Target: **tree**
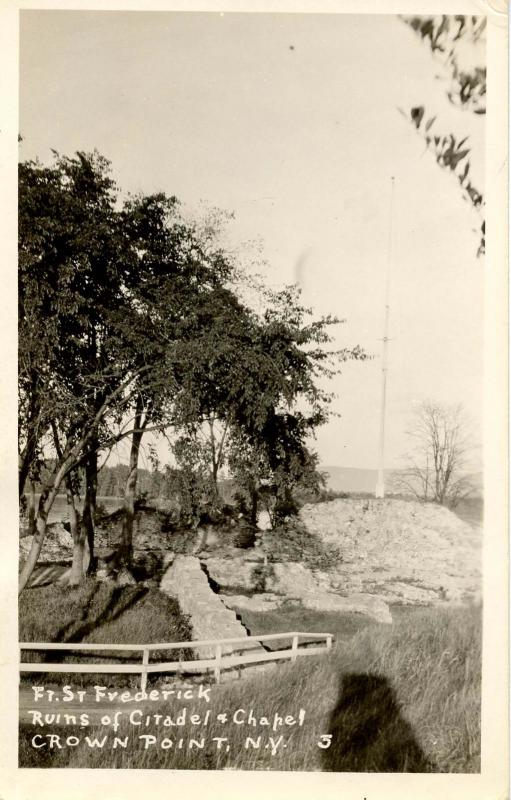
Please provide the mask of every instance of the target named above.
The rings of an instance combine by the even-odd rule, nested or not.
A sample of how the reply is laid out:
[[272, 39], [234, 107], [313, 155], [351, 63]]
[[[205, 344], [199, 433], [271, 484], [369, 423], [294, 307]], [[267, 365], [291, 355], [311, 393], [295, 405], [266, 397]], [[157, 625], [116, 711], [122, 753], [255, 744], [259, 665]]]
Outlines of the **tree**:
[[472, 493], [475, 488], [467, 472], [469, 456], [473, 448], [470, 439], [467, 422], [461, 405], [446, 406], [432, 401], [425, 401], [415, 411], [412, 422], [406, 433], [411, 443], [411, 448], [405, 457], [407, 466], [395, 474], [393, 482], [395, 490], [410, 493], [420, 500], [431, 501], [454, 508], [460, 501]]
[[[218, 329], [218, 316], [225, 316], [234, 309], [243, 311], [233, 294], [225, 285], [234, 275], [233, 264], [216, 242], [214, 218], [206, 226], [183, 220], [179, 213], [177, 199], [161, 195], [132, 197], [126, 205], [125, 233], [135, 244], [138, 259], [137, 272], [128, 290], [133, 299], [136, 319], [131, 334], [138, 347], [140, 364], [151, 363], [151, 370], [140, 376], [138, 391], [134, 400], [129, 471], [125, 491], [125, 504], [121, 543], [120, 561], [128, 570], [131, 566], [132, 537], [139, 455], [143, 436], [149, 423], [160, 433], [184, 420], [188, 429], [200, 423], [198, 415], [203, 412], [189, 393], [191, 372], [195, 372], [200, 348], [227, 333]], [[225, 395], [227, 388], [220, 377], [215, 397]], [[209, 406], [213, 408], [215, 400], [210, 397]]]
[[[311, 463], [306, 440], [326, 418], [331, 396], [318, 386], [318, 380], [333, 375], [340, 360], [366, 357], [360, 347], [329, 353], [327, 328], [338, 321], [332, 318], [309, 321], [294, 289], [266, 293], [266, 310], [261, 315], [248, 308], [235, 291], [242, 278], [224, 251], [216, 246], [213, 226], [195, 225], [180, 218], [176, 198], [157, 195], [132, 197], [120, 203], [118, 189], [109, 176], [110, 164], [97, 154], [78, 153], [74, 158], [56, 156], [49, 168], [33, 161], [20, 165], [20, 494], [31, 474], [42, 481], [31, 549], [20, 576], [20, 592], [27, 584], [46, 536], [48, 514], [61, 487], [66, 487], [73, 530], [72, 582], [79, 582], [93, 556], [98, 455], [128, 436], [131, 441], [119, 566], [130, 568], [139, 454], [144, 433], [172, 428], [187, 432], [188, 462], [192, 437], [203, 425], [210, 425], [209, 455], [213, 488], [231, 442], [243, 439], [263, 471], [270, 471], [278, 500], [289, 502], [292, 484]], [[216, 446], [215, 426], [221, 426], [227, 440]], [[79, 514], [79, 487], [86, 489], [83, 513]], [[39, 462], [48, 467], [38, 475]]]
[[[122, 270], [133, 260], [120, 226], [120, 216], [116, 209], [116, 188], [108, 174], [109, 163], [96, 153], [89, 155], [78, 153], [74, 159], [55, 156], [54, 163], [47, 168], [35, 161], [22, 163], [19, 168], [19, 409], [20, 451], [19, 490], [21, 496], [30, 473], [38, 477], [38, 466], [43, 462], [51, 433], [51, 446], [56, 456], [45, 476], [34, 525], [32, 548], [20, 576], [20, 590], [25, 586], [38, 557], [46, 531], [47, 517], [57, 492], [72, 479], [76, 487], [76, 471], [85, 464], [86, 494], [84, 517], [74, 528], [73, 575], [83, 571], [84, 535], [88, 538], [90, 554], [93, 548], [93, 533], [87, 519], [95, 500], [93, 487], [97, 469], [95, 463], [99, 436], [105, 434], [104, 423], [113, 406], [121, 406], [136, 373], [126, 368], [128, 359], [120, 357], [120, 326], [127, 314], [127, 302], [122, 290]], [[74, 492], [67, 493], [71, 503]]]
[[[461, 65], [460, 49], [462, 45], [469, 46], [473, 51], [475, 45], [484, 41], [486, 26], [486, 16], [443, 16], [401, 16], [402, 20], [429, 46], [436, 61], [441, 64], [449, 84], [446, 93], [449, 102], [462, 110], [468, 110], [477, 115], [484, 115], [486, 111], [486, 67], [483, 63], [465, 67]], [[477, 256], [485, 253], [484, 195], [474, 184], [470, 175], [471, 163], [470, 158], [471, 148], [467, 146], [468, 136], [458, 140], [452, 133], [446, 134], [438, 131], [436, 127], [436, 116], [427, 117], [425, 106], [420, 104], [413, 107], [408, 112], [398, 109], [414, 126], [424, 140], [427, 148], [432, 151], [439, 166], [451, 172], [457, 179], [464, 200], [470, 204], [480, 219], [480, 238]]]
[[229, 274], [229, 265], [221, 252], [211, 247], [212, 233], [184, 223], [177, 212], [177, 200], [161, 194], [131, 198], [119, 205], [118, 190], [109, 176], [109, 163], [99, 155], [79, 153], [73, 158], [57, 156], [49, 168], [32, 161], [20, 165], [19, 289], [20, 387], [20, 496], [29, 476], [45, 458], [49, 438], [55, 456], [45, 478], [34, 526], [33, 547], [21, 573], [20, 590], [25, 586], [37, 559], [46, 531], [46, 520], [54, 498], [62, 485], [78, 485], [77, 471], [84, 473], [85, 495], [83, 514], [79, 519], [75, 491], [68, 491], [74, 542], [72, 579], [83, 573], [84, 538], [92, 559], [99, 451], [131, 436], [131, 454], [125, 493], [125, 512], [120, 557], [129, 566], [139, 450], [144, 432], [162, 428], [171, 421], [173, 396], [187, 369], [182, 350], [184, 341], [196, 335], [196, 307], [207, 303], [209, 295], [224, 284]]
[[[154, 271], [141, 264], [150, 248], [144, 246], [152, 230], [151, 200], [141, 210], [141, 203], [118, 204], [118, 190], [109, 176], [110, 164], [98, 154], [78, 153], [73, 159], [56, 155], [53, 165], [46, 167], [34, 161], [20, 164], [19, 224], [20, 458], [20, 494], [32, 469], [47, 453], [49, 432], [55, 457], [45, 475], [34, 527], [32, 547], [20, 577], [20, 591], [26, 585], [45, 538], [47, 517], [58, 490], [72, 479], [77, 486], [77, 471], [84, 473], [85, 497], [82, 519], [75, 518], [74, 493], [68, 493], [71, 514], [75, 520], [72, 579], [83, 573], [84, 538], [88, 546], [87, 561], [93, 556], [98, 453], [124, 438], [148, 429], [136, 413], [130, 424], [124, 424], [130, 408], [142, 400], [151, 403], [163, 384], [168, 384], [164, 354], [168, 344], [168, 327], [154, 317], [152, 304], [142, 302], [141, 285], [156, 293], [155, 280], [176, 272], [176, 259], [169, 259], [169, 252], [184, 232], [157, 228], [153, 236], [166, 251], [166, 259], [157, 260], [154, 246], [149, 252], [155, 259]], [[156, 202], [166, 210], [174, 202], [160, 197]], [[146, 234], [142, 239], [140, 229], [145, 223]], [[172, 281], [176, 295], [178, 281]]]
[[[235, 296], [221, 295], [198, 311], [201, 321], [196, 338], [188, 340], [187, 375], [183, 381], [180, 404], [184, 425], [194, 426], [194, 451], [202, 467], [209, 459], [213, 487], [220, 457], [239, 487], [247, 493], [251, 520], [256, 521], [260, 487], [271, 487], [277, 509], [293, 508], [292, 491], [304, 473], [310, 471], [311, 459], [308, 443], [317, 428], [328, 420], [332, 395], [321, 387], [322, 382], [338, 372], [342, 363], [350, 359], [364, 360], [366, 355], [360, 347], [331, 350], [329, 329], [340, 322], [331, 316], [312, 320], [312, 312], [301, 305], [299, 289], [288, 287], [279, 292], [267, 292], [265, 309], [260, 315], [242, 305]], [[200, 444], [199, 435], [202, 425], [208, 426], [210, 436]], [[214, 419], [216, 423], [216, 433], [209, 426]]]

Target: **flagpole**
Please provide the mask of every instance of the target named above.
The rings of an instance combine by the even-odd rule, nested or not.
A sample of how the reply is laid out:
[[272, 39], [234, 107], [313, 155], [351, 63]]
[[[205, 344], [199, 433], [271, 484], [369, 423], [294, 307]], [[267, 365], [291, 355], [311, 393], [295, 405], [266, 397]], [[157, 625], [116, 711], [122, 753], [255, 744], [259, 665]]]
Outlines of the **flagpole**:
[[385, 494], [384, 463], [385, 431], [388, 358], [389, 327], [390, 309], [390, 283], [392, 260], [393, 226], [394, 184], [394, 176], [391, 176], [390, 214], [388, 242], [387, 259], [387, 267], [385, 289], [385, 304], [384, 325], [382, 355], [382, 379], [379, 446], [378, 473], [375, 494], [375, 498], [383, 498]]

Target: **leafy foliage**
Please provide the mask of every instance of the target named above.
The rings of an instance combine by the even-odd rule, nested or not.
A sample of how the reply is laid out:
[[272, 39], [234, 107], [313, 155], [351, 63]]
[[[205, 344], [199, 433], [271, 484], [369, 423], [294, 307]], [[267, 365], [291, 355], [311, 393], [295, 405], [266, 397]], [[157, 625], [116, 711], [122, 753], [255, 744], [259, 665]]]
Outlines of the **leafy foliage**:
[[[196, 327], [196, 335], [187, 337], [182, 344], [186, 368], [176, 400], [176, 412], [186, 432], [188, 456], [193, 450], [198, 472], [205, 476], [208, 462], [213, 485], [217, 484], [218, 470], [225, 463], [236, 481], [240, 495], [255, 522], [259, 495], [271, 493], [277, 505], [288, 506], [288, 514], [293, 509], [292, 487], [311, 471], [312, 457], [307, 446], [307, 438], [328, 419], [328, 409], [332, 396], [320, 388], [320, 380], [336, 373], [342, 360], [367, 358], [361, 347], [334, 352], [325, 347], [331, 340], [327, 329], [339, 320], [329, 317], [308, 322], [311, 312], [300, 304], [296, 287], [288, 287], [270, 296], [264, 314], [257, 315], [228, 293], [214, 293], [203, 307], [200, 303], [191, 324]], [[215, 440], [215, 422], [220, 432]]]
[[443, 66], [449, 75], [450, 85], [446, 95], [451, 103], [461, 108], [469, 109], [477, 114], [486, 114], [486, 66], [474, 66], [471, 70], [460, 67], [459, 44], [464, 41], [473, 45], [483, 39], [486, 28], [486, 17], [457, 15], [453, 16], [441, 15], [443, 16], [402, 16], [403, 21], [430, 47], [433, 54]]
[[[30, 161], [20, 165], [20, 496], [28, 476], [44, 480], [36, 521], [37, 537], [20, 579], [23, 586], [40, 550], [50, 507], [62, 483], [77, 493], [81, 485], [78, 472], [84, 464], [89, 548], [97, 487], [97, 455], [130, 436], [130, 462], [126, 480], [122, 559], [129, 564], [140, 447], [145, 431], [164, 432], [171, 427], [187, 515], [195, 522], [205, 508], [218, 504], [218, 473], [225, 463], [238, 472], [242, 482], [250, 477], [254, 503], [264, 480], [272, 486], [276, 507], [292, 508], [292, 487], [314, 471], [315, 461], [307, 446], [308, 437], [327, 420], [331, 396], [320, 383], [335, 374], [344, 360], [366, 358], [361, 348], [329, 351], [329, 327], [339, 321], [330, 316], [317, 320], [301, 304], [296, 286], [278, 292], [264, 291], [265, 307], [259, 314], [250, 309], [236, 291], [244, 282], [231, 257], [216, 244], [217, 214], [197, 224], [182, 217], [177, 199], [161, 194], [132, 196], [121, 202], [108, 162], [97, 153], [63, 157], [55, 153], [52, 166]], [[210, 427], [209, 440], [199, 441], [205, 425]], [[222, 430], [220, 443], [215, 440], [215, 426]], [[56, 454], [49, 462], [48, 449]]]
[[[470, 157], [471, 149], [466, 146], [468, 136], [458, 141], [453, 134], [445, 135], [438, 134], [432, 129], [437, 117], [432, 117], [425, 121], [425, 106], [418, 106], [411, 109], [410, 118], [418, 132], [422, 135], [427, 147], [434, 153], [437, 163], [442, 167], [454, 173], [462, 190], [463, 199], [469, 202], [480, 216], [485, 205], [482, 193], [473, 184], [469, 175], [471, 166]], [[485, 222], [483, 218], [480, 229], [480, 242], [477, 254], [479, 256], [485, 253]], [[406, 117], [406, 113], [399, 109], [402, 114]]]
[[[486, 67], [482, 65], [466, 71], [460, 67], [459, 50], [461, 42], [472, 46], [484, 39], [487, 18], [474, 16], [444, 16], [402, 16], [401, 18], [423, 41], [427, 42], [434, 56], [441, 60], [449, 76], [450, 86], [446, 93], [450, 102], [462, 109], [468, 109], [478, 115], [486, 114]], [[479, 246], [477, 252], [478, 257], [485, 253], [485, 223], [483, 215], [484, 199], [482, 192], [475, 186], [470, 175], [471, 163], [470, 158], [471, 148], [467, 146], [468, 136], [459, 140], [452, 134], [442, 134], [435, 129], [436, 115], [427, 119], [425, 105], [416, 105], [408, 112], [398, 109], [403, 116], [411, 122], [424, 140], [427, 148], [432, 151], [439, 166], [451, 172], [456, 176], [464, 200], [469, 203], [481, 218]]]

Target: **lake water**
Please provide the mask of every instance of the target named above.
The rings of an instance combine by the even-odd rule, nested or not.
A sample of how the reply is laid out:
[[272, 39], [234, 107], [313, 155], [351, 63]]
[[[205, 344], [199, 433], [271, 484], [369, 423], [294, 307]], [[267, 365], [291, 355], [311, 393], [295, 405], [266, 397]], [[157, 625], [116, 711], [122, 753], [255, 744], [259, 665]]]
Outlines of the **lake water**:
[[[61, 521], [68, 518], [68, 509], [66, 497], [63, 495], [58, 495], [55, 500], [51, 510], [49, 514], [48, 521], [50, 523]], [[123, 498], [104, 496], [97, 496], [97, 504], [103, 506], [107, 511], [112, 512], [121, 507], [123, 502]], [[36, 498], [36, 503], [38, 500], [38, 495]]]

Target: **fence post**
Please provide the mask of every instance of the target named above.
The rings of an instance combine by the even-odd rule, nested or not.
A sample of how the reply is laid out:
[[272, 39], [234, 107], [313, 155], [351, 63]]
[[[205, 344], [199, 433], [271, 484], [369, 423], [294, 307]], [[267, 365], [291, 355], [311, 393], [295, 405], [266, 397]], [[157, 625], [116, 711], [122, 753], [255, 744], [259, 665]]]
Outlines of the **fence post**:
[[298, 643], [298, 636], [294, 635], [292, 640], [291, 661], [295, 662], [297, 657]]
[[332, 646], [332, 636], [330, 635], [326, 637], [326, 648], [327, 650], [331, 650]]
[[143, 654], [142, 666], [141, 675], [141, 688], [142, 692], [145, 692], [147, 684], [147, 666], [149, 662], [149, 649], [144, 647]]
[[220, 683], [221, 668], [222, 644], [217, 644], [215, 648], [215, 662], [214, 674], [216, 683]]

